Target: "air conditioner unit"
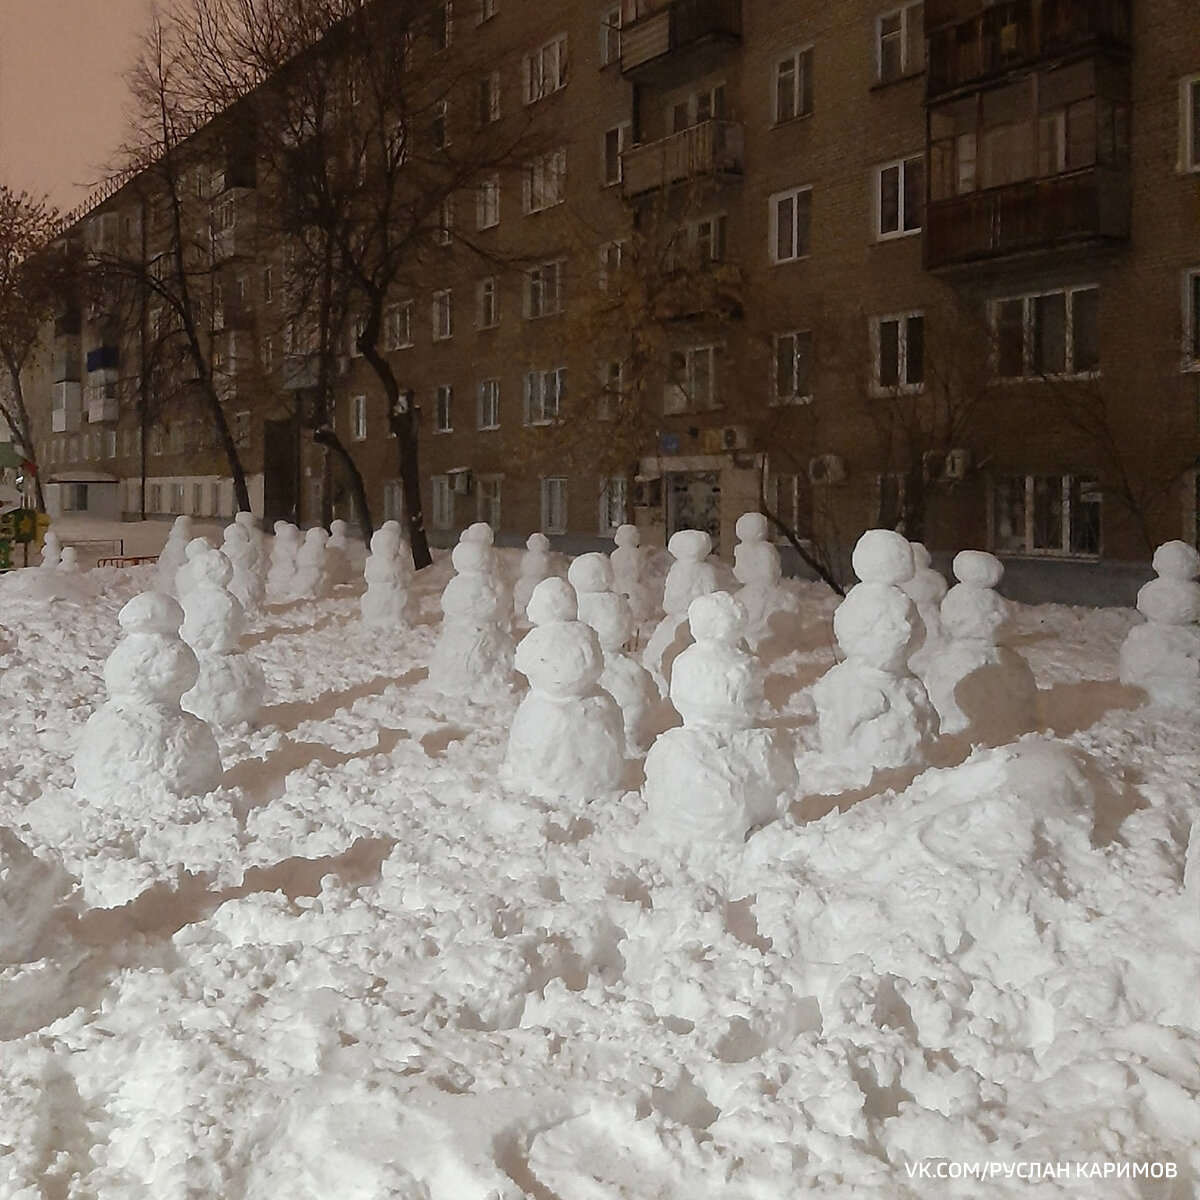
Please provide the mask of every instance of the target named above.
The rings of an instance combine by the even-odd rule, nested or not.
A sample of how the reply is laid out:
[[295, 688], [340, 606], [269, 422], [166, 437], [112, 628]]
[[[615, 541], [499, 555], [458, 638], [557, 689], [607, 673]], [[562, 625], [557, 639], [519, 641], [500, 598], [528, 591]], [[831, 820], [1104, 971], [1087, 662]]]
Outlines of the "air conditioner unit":
[[474, 481], [473, 472], [469, 470], [459, 470], [451, 472], [453, 492], [457, 495], [468, 495], [472, 493]]
[[722, 428], [720, 432], [722, 448], [727, 451], [742, 450], [749, 447], [749, 432], [745, 426], [731, 425]]
[[843, 482], [846, 477], [845, 461], [839, 456], [830, 454], [815, 457], [810, 460], [808, 466], [808, 476], [811, 483], [818, 484], [834, 484]]

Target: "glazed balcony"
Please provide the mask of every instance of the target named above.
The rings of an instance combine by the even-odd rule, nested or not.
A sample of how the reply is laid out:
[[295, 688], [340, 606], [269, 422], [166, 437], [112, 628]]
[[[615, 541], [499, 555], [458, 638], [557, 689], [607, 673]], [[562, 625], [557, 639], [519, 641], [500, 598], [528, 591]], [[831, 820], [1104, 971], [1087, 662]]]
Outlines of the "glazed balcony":
[[743, 127], [738, 122], [711, 120], [703, 122], [662, 139], [629, 149], [622, 156], [622, 184], [624, 196], [631, 198], [687, 181], [724, 176], [740, 177], [744, 168]]
[[649, 76], [659, 67], [673, 62], [692, 48], [715, 44], [735, 44], [740, 42], [742, 33], [740, 0], [673, 0], [657, 11], [640, 18], [622, 29], [620, 62], [622, 75], [639, 80]]
[[1010, 0], [998, 4], [975, 0], [927, 0], [924, 8], [927, 41], [926, 96], [929, 100], [980, 84], [1047, 59], [1104, 50], [1124, 55], [1130, 50], [1130, 0]]
[[82, 416], [82, 396], [80, 383], [75, 381], [62, 381], [54, 384], [52, 391], [51, 430], [56, 433], [77, 431], [80, 427]]
[[1130, 236], [1130, 173], [1118, 167], [1097, 166], [1053, 177], [1034, 179], [930, 202], [925, 213], [925, 267], [933, 272], [1026, 254], [1125, 242]]
[[89, 384], [84, 390], [84, 394], [89, 423], [113, 422], [117, 420], [119, 415], [119, 404], [115, 384]]

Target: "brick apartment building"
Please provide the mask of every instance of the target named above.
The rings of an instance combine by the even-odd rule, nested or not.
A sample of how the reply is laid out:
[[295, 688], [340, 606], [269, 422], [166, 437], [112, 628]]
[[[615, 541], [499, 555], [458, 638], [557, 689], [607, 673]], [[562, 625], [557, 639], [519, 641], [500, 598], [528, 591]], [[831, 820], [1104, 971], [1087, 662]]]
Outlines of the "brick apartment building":
[[[1196, 537], [1200, 402], [1200, 10], [1189, 0], [935, 0], [922, 3], [708, 0], [598, 2], [459, 0], [446, 56], [498, 47], [469, 120], [533, 116], [551, 134], [536, 157], [473, 181], [455, 200], [452, 241], [469, 231], [470, 254], [450, 246], [388, 304], [386, 352], [419, 406], [425, 521], [435, 542], [480, 519], [513, 541], [538, 528], [576, 548], [633, 519], [655, 543], [682, 527], [707, 527], [728, 555], [734, 519], [764, 496], [772, 508], [839, 562], [863, 527], [896, 523], [940, 551], [984, 545], [1045, 579], [1092, 578], [1113, 564], [1144, 561], [1156, 541]], [[31, 373], [29, 394], [45, 397], [43, 469], [55, 504], [129, 513], [153, 512], [230, 516], [233, 490], [200, 420], [134, 418], [128, 398], [152, 382], [138, 349], [149, 313], [118, 319], [93, 297], [59, 319]], [[287, 265], [260, 212], [276, 193], [235, 138], [215, 136], [216, 155], [195, 186], [195, 209], [225, 276], [211, 310], [214, 361], [260, 515], [316, 521], [329, 479], [321, 454], [296, 433], [293, 402], [308, 375], [271, 314]], [[672, 264], [728, 271], [734, 298], [719, 311], [663, 314], [661, 380], [649, 389], [645, 434], [618, 465], [609, 461], [621, 431], [571, 415], [591, 391], [622, 387], [622, 345], [590, 336], [585, 313], [630, 243], [650, 228], [673, 230]], [[335, 426], [362, 471], [375, 520], [400, 515], [396, 455], [382, 396], [349, 331], [337, 365]], [[79, 216], [64, 236], [90, 247], [145, 238], [144, 197], [135, 178]], [[555, 464], [552, 451], [557, 422], [589, 444]]]

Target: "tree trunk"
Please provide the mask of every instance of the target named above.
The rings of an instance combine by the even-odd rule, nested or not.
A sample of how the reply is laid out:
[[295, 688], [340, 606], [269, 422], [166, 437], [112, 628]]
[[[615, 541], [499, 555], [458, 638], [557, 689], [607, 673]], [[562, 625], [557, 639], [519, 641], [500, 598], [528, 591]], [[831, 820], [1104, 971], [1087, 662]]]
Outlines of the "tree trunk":
[[345, 472], [355, 501], [355, 507], [359, 515], [359, 525], [365, 544], [369, 547], [374, 531], [368, 505], [366, 492], [361, 473], [353, 459], [334, 431], [327, 426], [314, 430], [313, 435], [314, 442], [323, 447], [337, 457]]
[[37, 461], [36, 450], [32, 433], [32, 423], [24, 399], [19, 366], [10, 360], [7, 364], [13, 395], [12, 411], [5, 414], [25, 458], [35, 465], [34, 478], [34, 496], [36, 511], [45, 513], [45, 504], [40, 471], [40, 465]]

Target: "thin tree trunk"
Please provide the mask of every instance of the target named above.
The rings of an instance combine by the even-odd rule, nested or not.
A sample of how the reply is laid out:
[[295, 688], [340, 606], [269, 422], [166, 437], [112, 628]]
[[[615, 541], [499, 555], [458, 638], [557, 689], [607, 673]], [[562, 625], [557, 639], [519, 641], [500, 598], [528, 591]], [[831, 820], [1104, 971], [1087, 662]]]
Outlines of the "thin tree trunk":
[[32, 431], [32, 424], [24, 399], [19, 366], [10, 360], [7, 364], [13, 395], [13, 404], [10, 416], [14, 418], [9, 423], [20, 444], [25, 458], [34, 464], [34, 491], [35, 507], [38, 512], [45, 512], [45, 504], [40, 472]]
[[361, 473], [353, 459], [332, 428], [325, 426], [315, 430], [313, 434], [314, 442], [323, 447], [336, 456], [345, 471], [350, 487], [355, 499], [355, 506], [359, 515], [359, 526], [364, 538], [364, 542], [369, 546], [374, 531], [368, 506], [366, 492]]

